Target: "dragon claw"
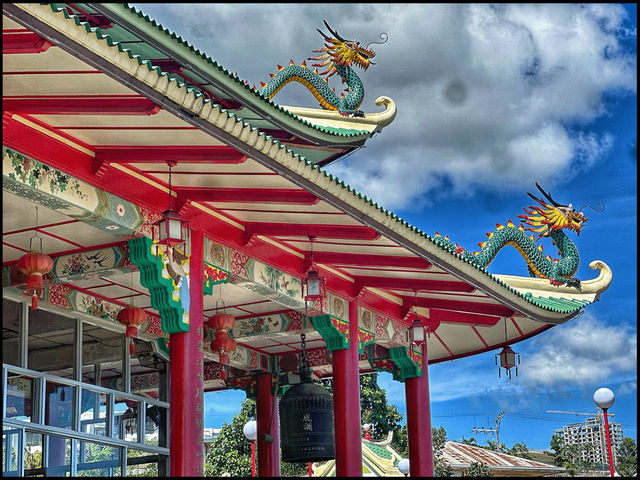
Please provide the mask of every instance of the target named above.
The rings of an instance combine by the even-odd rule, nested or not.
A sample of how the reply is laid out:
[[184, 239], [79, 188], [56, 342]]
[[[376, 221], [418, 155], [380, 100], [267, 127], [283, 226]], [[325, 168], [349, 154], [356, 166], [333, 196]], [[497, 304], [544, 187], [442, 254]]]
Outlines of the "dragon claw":
[[361, 110], [357, 110], [353, 112], [352, 116], [354, 117], [358, 117], [363, 118], [365, 117], [365, 113]]

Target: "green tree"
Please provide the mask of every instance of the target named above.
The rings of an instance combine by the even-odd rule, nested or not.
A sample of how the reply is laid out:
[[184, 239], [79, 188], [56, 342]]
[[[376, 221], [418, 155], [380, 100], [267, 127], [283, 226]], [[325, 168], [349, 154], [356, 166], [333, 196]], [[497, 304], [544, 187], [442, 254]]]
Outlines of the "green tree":
[[378, 377], [378, 373], [360, 375], [361, 424], [370, 424], [374, 426], [370, 432], [373, 439], [382, 439], [386, 437], [390, 431], [394, 431], [394, 436], [401, 428], [400, 422], [402, 421], [403, 417], [398, 411], [396, 406], [388, 403], [385, 390], [379, 387], [377, 381]]
[[525, 443], [515, 443], [510, 449], [504, 450], [507, 454], [527, 459], [531, 459], [531, 455], [529, 454], [529, 450]]
[[478, 462], [472, 462], [469, 467], [469, 468], [464, 470], [461, 476], [466, 477], [487, 477], [492, 476], [489, 467], [482, 463]]
[[452, 476], [452, 472], [448, 464], [443, 461], [443, 449], [447, 440], [446, 435], [446, 430], [441, 426], [437, 428], [432, 427], [432, 441], [434, 465], [434, 471], [437, 477], [447, 477]]
[[555, 466], [562, 466], [562, 459], [561, 455], [562, 449], [564, 445], [563, 436], [557, 433], [552, 436], [550, 443], [550, 448], [552, 451], [554, 459]]
[[631, 477], [637, 475], [637, 446], [635, 441], [629, 437], [623, 437], [616, 459], [616, 471], [623, 477]]
[[463, 444], [474, 446], [478, 446], [476, 439], [473, 437], [468, 438], [470, 439], [465, 439], [463, 435], [461, 442]]

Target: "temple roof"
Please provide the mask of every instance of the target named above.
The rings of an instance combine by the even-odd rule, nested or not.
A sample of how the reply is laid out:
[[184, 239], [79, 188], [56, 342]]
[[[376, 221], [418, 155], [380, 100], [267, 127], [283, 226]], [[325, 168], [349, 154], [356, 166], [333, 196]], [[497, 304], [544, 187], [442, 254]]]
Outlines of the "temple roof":
[[[265, 99], [203, 53], [132, 8], [117, 5], [75, 4], [91, 13], [72, 15], [51, 5], [4, 4], [3, 174], [6, 181], [14, 161], [39, 161], [77, 180], [83, 188], [95, 188], [99, 199], [109, 197], [109, 205], [132, 206], [159, 215], [167, 206], [169, 160], [175, 161], [172, 188], [174, 204], [185, 218], [191, 218], [211, 239], [222, 239], [236, 251], [300, 279], [313, 264], [328, 278], [332, 295], [358, 299], [360, 306], [376, 316], [375, 327], [381, 336], [389, 318], [406, 327], [408, 311], [417, 303], [417, 313], [437, 330], [429, 339], [429, 362], [437, 362], [491, 350], [529, 337], [572, 318], [607, 288], [611, 273], [602, 262], [593, 264], [601, 280], [591, 293], [541, 283], [523, 286], [521, 277], [498, 276], [465, 260], [460, 254], [442, 247], [430, 236], [320, 168], [318, 164], [359, 145], [377, 130], [367, 131], [362, 119], [353, 119], [354, 133], [319, 124], [332, 121], [331, 115], [292, 108], [296, 115]], [[97, 210], [78, 215], [42, 206], [49, 224], [38, 229], [46, 233], [51, 256], [121, 241], [136, 232], [111, 230], [116, 213], [96, 223]], [[36, 199], [26, 180], [3, 183], [4, 212], [12, 213], [3, 230], [5, 264], [18, 260], [27, 230], [34, 229], [31, 211]], [[260, 307], [240, 307], [232, 312], [240, 317], [253, 317], [284, 309], [281, 303], [225, 285], [224, 296]], [[259, 336], [242, 338], [242, 344], [269, 354], [296, 350], [296, 333], [267, 342]], [[183, 68], [220, 99], [214, 100], [165, 70], [169, 59]], [[113, 298], [127, 296], [115, 287], [130, 284], [123, 275], [110, 277]], [[274, 126], [305, 141], [293, 144], [269, 134]], [[148, 60], [162, 53], [165, 71]], [[205, 297], [205, 313], [214, 310], [215, 298]], [[329, 157], [309, 159], [306, 155], [332, 151]], [[82, 288], [93, 289], [97, 280], [85, 279]], [[315, 115], [317, 125], [298, 119]], [[388, 110], [396, 113], [391, 101], [381, 100]], [[403, 335], [397, 324], [389, 335]], [[118, 25], [103, 30], [101, 21]], [[126, 44], [126, 36], [144, 43]], [[263, 123], [267, 113], [274, 123]]]

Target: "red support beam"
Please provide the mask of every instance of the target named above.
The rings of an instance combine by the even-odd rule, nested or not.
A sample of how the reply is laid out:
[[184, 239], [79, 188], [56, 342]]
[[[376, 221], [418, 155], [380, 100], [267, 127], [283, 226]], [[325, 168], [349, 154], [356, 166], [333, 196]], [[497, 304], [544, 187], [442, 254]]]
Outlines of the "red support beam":
[[272, 203], [283, 204], [312, 205], [319, 202], [319, 198], [310, 193], [305, 190], [299, 189], [280, 189], [258, 188], [219, 188], [181, 187], [175, 189], [178, 195], [177, 200], [177, 211], [188, 200], [194, 201], [215, 202], [244, 203]]
[[379, 233], [365, 226], [341, 225], [305, 224], [265, 223], [261, 222], [247, 222], [245, 225], [245, 233], [249, 235], [294, 236], [306, 237], [313, 236], [323, 238], [353, 239], [358, 240], [374, 240], [380, 237]]
[[462, 312], [476, 313], [495, 316], [506, 317], [511, 317], [516, 313], [511, 309], [501, 305], [473, 302], [458, 301], [454, 300], [417, 297], [417, 299], [413, 297], [403, 297], [407, 303], [412, 305], [415, 303], [418, 307], [422, 307], [446, 310], [452, 310]]
[[391, 289], [414, 290], [448, 291], [469, 293], [475, 290], [474, 286], [464, 282], [416, 279], [386, 277], [358, 276], [355, 279], [357, 284], [365, 287], [369, 287]]
[[427, 269], [431, 267], [431, 263], [419, 257], [397, 256], [376, 255], [356, 254], [351, 254], [336, 252], [325, 252], [319, 251], [314, 253], [314, 261], [318, 263], [341, 266], [378, 267], [393, 267], [423, 269]]
[[431, 425], [428, 368], [426, 345], [426, 341], [422, 344], [423, 372], [421, 377], [408, 378], [405, 382], [405, 390], [409, 455], [410, 477], [434, 477], [434, 470]]
[[[272, 375], [269, 373], [258, 373], [256, 377], [257, 385], [256, 418], [257, 427], [258, 467], [258, 477], [280, 477], [280, 457], [278, 427], [279, 423], [278, 416], [278, 398], [272, 390]], [[266, 435], [270, 435], [273, 440], [268, 442]]]
[[204, 472], [204, 385], [202, 340], [203, 336], [203, 280], [204, 236], [202, 231], [191, 230], [190, 286], [189, 331], [170, 334], [171, 355], [170, 370], [170, 477], [202, 477]]
[[3, 54], [14, 54], [37, 53], [41, 53], [49, 49], [52, 45], [50, 42], [36, 34], [31, 32], [20, 32], [16, 33], [3, 34]]
[[89, 98], [85, 97], [49, 98], [3, 98], [3, 111], [21, 114], [81, 115], [152, 115], [161, 110], [160, 106], [143, 97], [97, 97]]
[[429, 318], [432, 320], [447, 323], [457, 323], [473, 325], [488, 326], [493, 326], [497, 324], [501, 317], [497, 316], [485, 315], [435, 309], [429, 309]]
[[357, 304], [354, 300], [349, 305], [349, 332], [350, 340], [348, 348], [332, 351], [333, 382], [336, 465], [336, 477], [362, 477], [362, 457], [359, 372], [357, 339], [358, 335]]
[[97, 161], [109, 163], [164, 163], [170, 159], [179, 163], [236, 164], [245, 162], [247, 157], [230, 146], [190, 146], [156, 145], [154, 146], [103, 146], [95, 148]]

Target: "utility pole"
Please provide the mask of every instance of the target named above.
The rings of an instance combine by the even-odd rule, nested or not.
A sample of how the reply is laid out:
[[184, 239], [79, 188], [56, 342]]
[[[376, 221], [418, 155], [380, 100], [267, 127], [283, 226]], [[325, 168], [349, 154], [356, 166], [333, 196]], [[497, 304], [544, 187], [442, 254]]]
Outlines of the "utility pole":
[[499, 442], [499, 437], [500, 423], [506, 412], [502, 412], [495, 419], [496, 429], [480, 428], [474, 427], [473, 430], [476, 433], [495, 433], [496, 435], [497, 451], [501, 452], [501, 446]]

